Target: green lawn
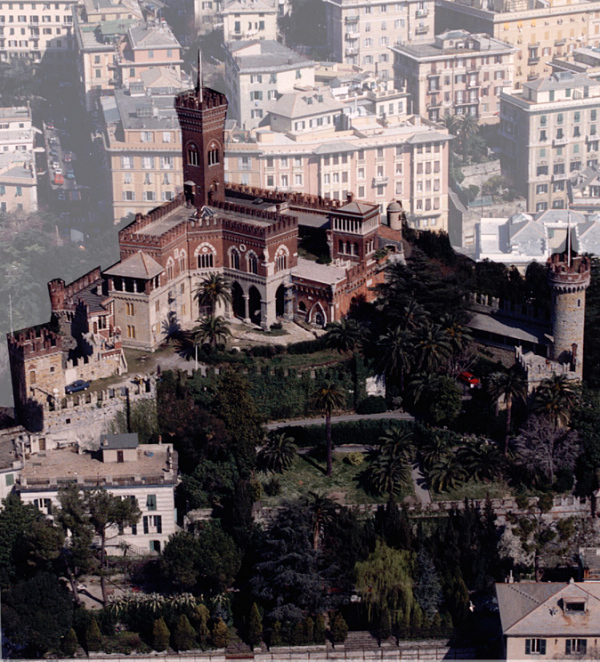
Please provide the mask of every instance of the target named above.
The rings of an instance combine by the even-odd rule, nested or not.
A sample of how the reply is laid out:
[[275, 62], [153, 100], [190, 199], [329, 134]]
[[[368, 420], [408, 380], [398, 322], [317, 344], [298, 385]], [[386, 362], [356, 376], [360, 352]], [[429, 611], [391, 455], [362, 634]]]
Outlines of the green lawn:
[[[275, 506], [285, 499], [293, 499], [312, 491], [321, 494], [326, 494], [347, 505], [377, 503], [385, 503], [387, 497], [375, 497], [365, 492], [359, 484], [358, 478], [360, 474], [367, 466], [367, 461], [356, 467], [344, 462], [345, 453], [333, 453], [333, 475], [330, 479], [325, 476], [326, 465], [324, 461], [319, 462], [305, 455], [299, 455], [290, 469], [283, 474], [275, 474], [281, 485], [281, 493], [275, 497], [268, 497], [263, 490], [262, 503], [266, 506]], [[260, 481], [264, 484], [271, 479], [271, 474], [260, 474]], [[398, 495], [399, 500], [411, 493], [412, 491]]]
[[485, 500], [488, 496], [491, 498], [500, 498], [514, 496], [511, 488], [501, 479], [489, 483], [481, 482], [472, 479], [456, 489], [438, 493], [431, 491], [431, 496], [434, 501], [462, 501], [466, 498], [470, 499]]

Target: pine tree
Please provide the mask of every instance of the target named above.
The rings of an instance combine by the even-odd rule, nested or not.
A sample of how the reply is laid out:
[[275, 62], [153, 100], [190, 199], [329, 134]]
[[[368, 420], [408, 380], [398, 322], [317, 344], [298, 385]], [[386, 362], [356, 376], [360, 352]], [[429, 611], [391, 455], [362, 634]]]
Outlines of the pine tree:
[[202, 604], [200, 604], [196, 607], [194, 620], [196, 629], [200, 643], [204, 644], [207, 640], [210, 634], [208, 627], [208, 621], [210, 617], [210, 613], [206, 606]]
[[154, 621], [152, 632], [152, 642], [153, 648], [157, 651], [164, 651], [169, 648], [170, 632], [163, 617], [162, 617]]
[[86, 632], [86, 643], [88, 652], [97, 652], [102, 650], [102, 638], [98, 624], [95, 616], [92, 616], [91, 620]]
[[330, 628], [331, 637], [334, 644], [342, 643], [346, 640], [348, 632], [348, 626], [340, 612], [336, 612], [333, 618]]
[[281, 623], [277, 620], [273, 625], [273, 627], [270, 636], [270, 647], [276, 646], [280, 646], [282, 642], [281, 631]]
[[79, 644], [75, 631], [71, 628], [67, 633], [64, 638], [62, 642], [62, 649], [67, 657], [74, 657], [77, 651]]
[[186, 615], [185, 614], [181, 614], [177, 622], [175, 630], [173, 634], [173, 643], [177, 651], [186, 651], [194, 648], [196, 632], [190, 623]]
[[253, 603], [250, 614], [248, 625], [248, 641], [251, 646], [260, 646], [263, 634], [263, 627], [260, 612], [256, 603]]
[[229, 635], [228, 629], [226, 624], [219, 618], [217, 622], [213, 626], [211, 634], [212, 645], [216, 648], [226, 648], [228, 643]]
[[310, 644], [314, 642], [315, 628], [315, 624], [313, 619], [309, 616], [305, 621], [304, 625], [306, 638], [306, 643]]
[[325, 620], [323, 614], [318, 614], [315, 619], [314, 631], [314, 635], [313, 639], [316, 644], [324, 644], [326, 640], [326, 627]]

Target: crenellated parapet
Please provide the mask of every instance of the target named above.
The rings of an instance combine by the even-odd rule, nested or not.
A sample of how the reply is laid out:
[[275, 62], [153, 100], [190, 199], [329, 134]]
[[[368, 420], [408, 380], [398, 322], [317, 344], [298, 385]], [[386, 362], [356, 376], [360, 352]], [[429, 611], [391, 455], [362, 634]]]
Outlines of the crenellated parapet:
[[303, 193], [275, 191], [236, 183], [229, 183], [225, 186], [228, 197], [239, 197], [245, 199], [253, 199], [260, 198], [268, 202], [278, 203], [288, 203], [290, 210], [295, 206], [304, 209], [306, 206], [308, 212], [321, 213], [325, 211], [337, 209], [345, 203], [344, 201], [317, 196]]
[[142, 234], [138, 235], [144, 228], [153, 223], [168, 216], [185, 205], [185, 198], [183, 193], [179, 193], [171, 200], [153, 209], [146, 214], [136, 213], [135, 220], [119, 232], [119, 244], [125, 242], [130, 243], [139, 241], [138, 237], [142, 236], [142, 242], [153, 243], [151, 239], [157, 239], [157, 237], [151, 237]]
[[31, 359], [57, 353], [62, 351], [62, 337], [55, 331], [47, 326], [40, 326], [38, 327], [33, 327], [9, 334], [7, 334], [8, 346], [10, 353], [23, 359]]
[[548, 261], [548, 277], [550, 286], [554, 289], [566, 292], [575, 292], [585, 289], [589, 286], [591, 278], [591, 259], [587, 256], [575, 256], [570, 258], [565, 254], [553, 254]]

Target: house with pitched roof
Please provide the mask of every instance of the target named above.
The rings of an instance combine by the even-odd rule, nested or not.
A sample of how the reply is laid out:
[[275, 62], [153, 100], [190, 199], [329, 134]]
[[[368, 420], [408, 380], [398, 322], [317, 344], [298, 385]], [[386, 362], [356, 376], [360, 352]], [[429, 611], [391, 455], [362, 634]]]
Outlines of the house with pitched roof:
[[504, 656], [506, 660], [524, 660], [533, 658], [552, 659], [569, 659], [586, 655], [594, 657], [600, 646], [600, 582], [574, 582], [568, 583], [515, 583], [495, 584], [503, 635]]

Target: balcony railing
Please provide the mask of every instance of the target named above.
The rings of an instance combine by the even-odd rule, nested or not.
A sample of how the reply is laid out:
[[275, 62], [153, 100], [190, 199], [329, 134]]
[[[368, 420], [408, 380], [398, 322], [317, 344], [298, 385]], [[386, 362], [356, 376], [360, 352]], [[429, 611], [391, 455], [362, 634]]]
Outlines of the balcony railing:
[[562, 146], [564, 146], [568, 144], [568, 139], [565, 135], [561, 138], [556, 138], [552, 140], [553, 147]]
[[345, 55], [348, 56], [357, 55], [358, 53], [358, 47], [349, 47], [345, 49]]
[[537, 56], [533, 57], [529, 57], [527, 62], [529, 66], [537, 65], [541, 59]]
[[416, 28], [415, 29], [415, 33], [418, 34], [424, 34], [428, 33], [429, 29], [429, 27], [427, 26], [421, 26]]
[[416, 12], [416, 17], [419, 18], [423, 18], [427, 17], [429, 12], [428, 11], [427, 9], [418, 9]]
[[349, 32], [345, 33], [345, 37], [346, 41], [354, 41], [358, 40], [359, 36], [359, 33]]
[[552, 180], [553, 182], [558, 181], [562, 181], [568, 179], [568, 174], [566, 173], [557, 173], [552, 175]]
[[389, 177], [385, 176], [380, 176], [378, 177], [373, 177], [372, 184], [373, 187], [380, 186], [386, 186], [389, 182]]
[[355, 23], [359, 21], [360, 19], [359, 15], [349, 15], [345, 17], [345, 22], [348, 23]]

